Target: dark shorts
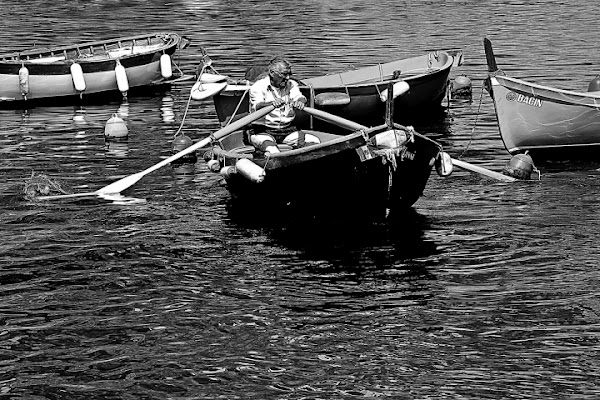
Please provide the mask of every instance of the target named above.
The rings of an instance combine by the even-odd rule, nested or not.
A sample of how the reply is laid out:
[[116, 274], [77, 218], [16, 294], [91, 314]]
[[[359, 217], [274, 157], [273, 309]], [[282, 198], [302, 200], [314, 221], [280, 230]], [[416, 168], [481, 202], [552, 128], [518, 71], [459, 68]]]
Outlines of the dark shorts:
[[246, 131], [247, 139], [250, 135], [257, 134], [267, 134], [271, 136], [275, 139], [276, 143], [282, 143], [286, 136], [294, 132], [298, 132], [300, 137], [302, 132], [296, 126], [292, 125], [285, 128], [280, 129], [276, 129], [270, 128], [266, 126], [256, 124], [258, 125], [253, 125]]

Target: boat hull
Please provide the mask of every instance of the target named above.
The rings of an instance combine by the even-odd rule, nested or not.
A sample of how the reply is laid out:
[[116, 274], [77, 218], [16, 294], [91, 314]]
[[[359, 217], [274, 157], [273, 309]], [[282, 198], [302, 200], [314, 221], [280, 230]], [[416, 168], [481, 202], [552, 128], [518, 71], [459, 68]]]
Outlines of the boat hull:
[[[155, 34], [150, 36], [139, 36], [104, 42], [86, 43], [69, 47], [59, 47], [43, 50], [0, 55], [0, 103], [7, 102], [31, 101], [79, 96], [119, 91], [115, 69], [118, 63], [125, 67], [128, 88], [136, 88], [160, 83], [165, 80], [162, 75], [160, 59], [163, 54], [172, 55], [180, 45], [182, 38], [175, 34]], [[108, 51], [117, 41], [121, 47], [126, 43], [152, 43], [145, 46], [148, 50], [142, 50], [128, 54], [116, 47]], [[71, 69], [73, 63], [80, 64], [85, 89], [81, 92], [76, 89]], [[22, 84], [23, 78], [18, 75], [22, 67], [27, 68], [26, 87], [24, 91]], [[100, 55], [100, 51], [105, 53], [113, 55]]]
[[[351, 214], [356, 216], [383, 217], [411, 207], [422, 194], [430, 175], [434, 161], [441, 152], [441, 145], [415, 133], [413, 142], [407, 143], [402, 157], [397, 155], [394, 161], [384, 160], [385, 156], [371, 152], [372, 147], [363, 133], [353, 133], [331, 141], [274, 155], [266, 159], [253, 153], [253, 162], [265, 170], [264, 180], [259, 183], [250, 180], [240, 173], [235, 173], [225, 179], [226, 186], [232, 195], [234, 203], [246, 207], [251, 207], [255, 212], [292, 211], [299, 213], [337, 215]], [[221, 140], [221, 147], [231, 150], [245, 148], [240, 132]], [[237, 160], [234, 154], [219, 157], [222, 166], [234, 166]], [[310, 131], [316, 135], [321, 133]]]
[[[394, 119], [405, 120], [407, 116], [417, 113], [422, 114], [436, 107], [441, 107], [441, 102], [447, 93], [449, 75], [452, 67], [462, 62], [462, 53], [458, 52], [452, 53], [440, 51], [421, 56], [363, 68], [338, 74], [332, 74], [319, 77], [305, 79], [300, 82], [300, 90], [307, 99], [309, 105], [368, 126], [378, 125], [384, 121], [386, 103], [381, 98], [381, 93], [388, 87], [388, 83], [403, 81], [409, 83], [409, 90], [394, 100]], [[222, 125], [226, 125], [231, 118], [236, 119], [249, 111], [249, 82], [229, 85], [213, 99], [218, 118]], [[349, 95], [349, 103], [342, 105], [319, 105], [318, 96], [332, 93]], [[297, 125], [303, 128], [320, 128], [318, 122], [305, 113], [299, 112], [296, 121]]]
[[488, 87], [493, 100], [502, 140], [509, 153], [516, 154], [528, 151], [531, 155], [546, 158], [571, 158], [576, 155], [588, 157], [600, 149], [600, 92], [574, 92], [552, 88], [497, 74], [488, 78]]

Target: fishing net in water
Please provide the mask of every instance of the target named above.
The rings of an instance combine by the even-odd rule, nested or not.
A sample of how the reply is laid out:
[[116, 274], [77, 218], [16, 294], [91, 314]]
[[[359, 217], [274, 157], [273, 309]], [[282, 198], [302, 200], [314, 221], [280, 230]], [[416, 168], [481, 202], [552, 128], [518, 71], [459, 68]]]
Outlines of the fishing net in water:
[[58, 181], [50, 179], [46, 174], [38, 174], [33, 171], [31, 177], [25, 181], [23, 188], [23, 193], [26, 199], [31, 200], [35, 200], [39, 196], [44, 196], [64, 194], [68, 194], [61, 186], [61, 185]]

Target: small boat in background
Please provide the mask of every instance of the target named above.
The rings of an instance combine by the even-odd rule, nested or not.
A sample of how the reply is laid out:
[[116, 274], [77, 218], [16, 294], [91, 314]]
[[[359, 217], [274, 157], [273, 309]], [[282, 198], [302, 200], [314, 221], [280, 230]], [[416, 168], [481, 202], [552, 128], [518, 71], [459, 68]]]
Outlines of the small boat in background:
[[5, 54], [0, 54], [0, 103], [60, 98], [110, 92], [120, 92], [126, 97], [129, 89], [168, 82], [174, 77], [172, 55], [179, 49], [183, 49], [189, 44], [188, 40], [174, 33], [154, 33], [147, 35], [133, 36], [93, 42], [24, 51]]
[[440, 144], [416, 132], [412, 128], [393, 123], [388, 123], [371, 128], [308, 106], [304, 111], [332, 126], [346, 130], [346, 134], [338, 135], [326, 130], [303, 130], [321, 139], [320, 143], [298, 148], [279, 145], [281, 152], [273, 154], [260, 152], [244, 140], [244, 130], [238, 130], [212, 143], [213, 147], [205, 153], [204, 158], [210, 170], [222, 176], [235, 204], [241, 207], [249, 207], [252, 213], [292, 212], [296, 215], [312, 215], [345, 216], [350, 218], [375, 217], [386, 217], [411, 207], [421, 196], [435, 163], [440, 175], [448, 176], [451, 172], [451, 164], [445, 166], [443, 172], [438, 167], [447, 160]]
[[[307, 99], [310, 107], [324, 110], [332, 114], [369, 126], [380, 124], [384, 121], [388, 83], [396, 84], [395, 93], [395, 119], [415, 113], [423, 113], [432, 108], [441, 106], [441, 102], [447, 94], [450, 72], [453, 67], [462, 65], [463, 57], [461, 50], [443, 51], [439, 50], [423, 55], [365, 67], [354, 70], [309, 78], [299, 80], [300, 90]], [[266, 66], [250, 68], [245, 79], [235, 81], [230, 79], [228, 85], [214, 95], [213, 99], [218, 119], [223, 126], [228, 123], [247, 114], [249, 109], [248, 90], [261, 72], [266, 72]], [[314, 121], [310, 115], [300, 112], [297, 116], [297, 127], [310, 128]]]
[[506, 148], [510, 154], [529, 153], [532, 158], [545, 159], [573, 159], [594, 157], [600, 159], [600, 77], [595, 78], [589, 85], [587, 92], [565, 90], [541, 85], [510, 77], [497, 67], [491, 43], [486, 37], [484, 43], [489, 76], [486, 80], [486, 87], [493, 100], [501, 137]]

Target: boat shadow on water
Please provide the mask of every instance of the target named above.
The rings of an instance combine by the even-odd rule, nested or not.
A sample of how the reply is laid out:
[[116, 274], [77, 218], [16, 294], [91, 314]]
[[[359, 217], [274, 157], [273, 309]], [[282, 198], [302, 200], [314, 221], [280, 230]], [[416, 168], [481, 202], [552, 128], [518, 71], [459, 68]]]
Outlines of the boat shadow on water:
[[322, 274], [343, 271], [351, 271], [358, 274], [395, 269], [403, 269], [407, 274], [430, 275], [426, 267], [428, 258], [439, 253], [437, 244], [425, 236], [430, 227], [430, 222], [426, 216], [420, 214], [412, 207], [383, 219], [373, 219], [366, 215], [361, 215], [360, 208], [351, 213], [333, 213], [316, 216], [301, 212], [257, 212], [256, 208], [245, 207], [231, 199], [225, 204], [229, 221], [236, 229], [253, 230], [259, 231], [267, 235], [274, 245], [282, 247], [296, 253], [298, 259], [318, 262], [307, 263], [310, 272]]

